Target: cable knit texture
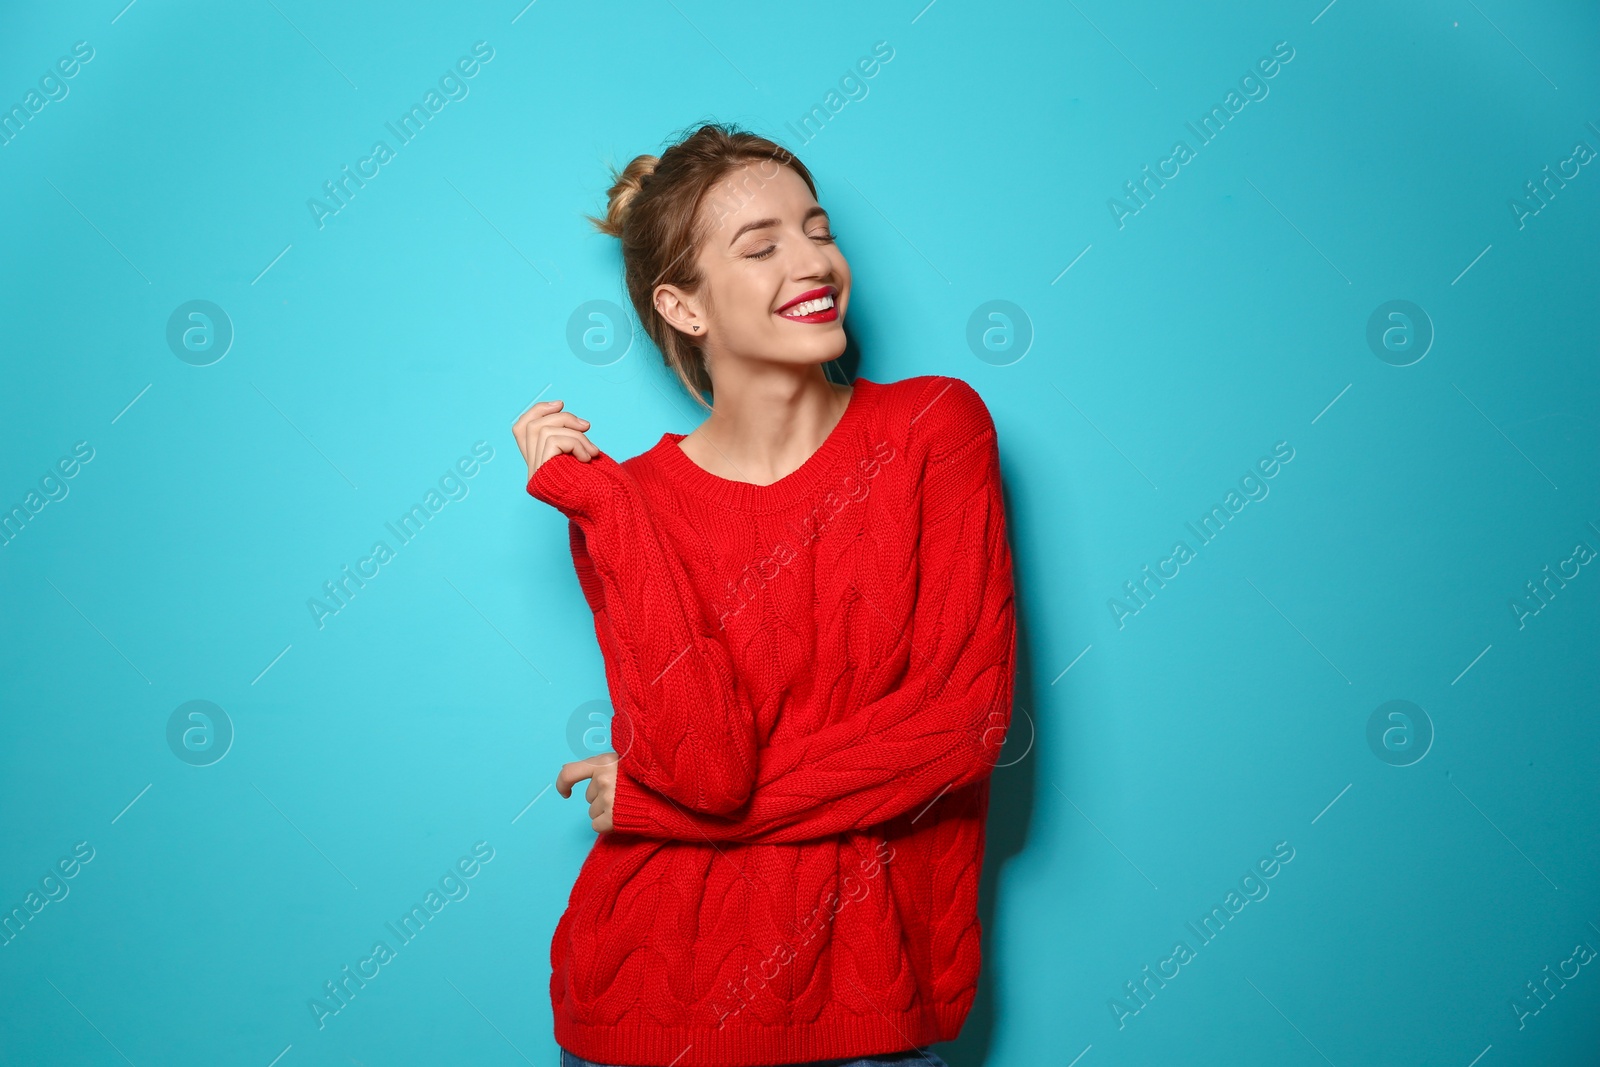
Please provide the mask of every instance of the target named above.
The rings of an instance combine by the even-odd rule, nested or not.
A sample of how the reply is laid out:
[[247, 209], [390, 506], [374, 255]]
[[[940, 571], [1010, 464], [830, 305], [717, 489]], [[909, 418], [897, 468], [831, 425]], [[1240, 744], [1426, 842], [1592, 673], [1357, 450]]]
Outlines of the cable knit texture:
[[593, 1062], [644, 1067], [744, 1067], [893, 1052], [956, 1038], [973, 1003], [981, 958], [977, 901], [990, 782], [1011, 717], [1015, 648], [1012, 566], [1003, 513], [996, 429], [986, 405], [965, 381], [932, 374], [883, 384], [857, 378], [846, 411], [819, 449], [796, 471], [766, 487], [717, 477], [691, 461], [674, 433], [620, 465], [604, 453], [587, 462], [559, 453], [538, 467], [526, 489], [567, 516], [576, 577], [593, 616], [613, 708], [612, 745], [619, 755], [613, 831], [596, 837], [551, 941], [551, 992], [556, 1042]]

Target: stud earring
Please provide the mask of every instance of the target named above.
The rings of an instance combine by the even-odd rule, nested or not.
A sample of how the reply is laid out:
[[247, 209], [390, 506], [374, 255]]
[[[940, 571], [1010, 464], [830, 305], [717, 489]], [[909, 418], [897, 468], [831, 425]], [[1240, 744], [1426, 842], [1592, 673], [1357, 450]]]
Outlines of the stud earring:
[[696, 325], [692, 327], [695, 331], [699, 331], [700, 327], [699, 325]]

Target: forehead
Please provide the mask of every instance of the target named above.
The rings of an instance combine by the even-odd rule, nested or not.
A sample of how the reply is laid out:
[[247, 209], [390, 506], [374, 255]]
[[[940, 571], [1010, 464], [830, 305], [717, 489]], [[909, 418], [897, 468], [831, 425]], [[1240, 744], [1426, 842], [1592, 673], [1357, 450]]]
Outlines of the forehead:
[[708, 190], [702, 207], [708, 234], [729, 227], [736, 228], [746, 221], [763, 217], [798, 218], [817, 202], [804, 180], [792, 168], [770, 161], [748, 162], [732, 170]]

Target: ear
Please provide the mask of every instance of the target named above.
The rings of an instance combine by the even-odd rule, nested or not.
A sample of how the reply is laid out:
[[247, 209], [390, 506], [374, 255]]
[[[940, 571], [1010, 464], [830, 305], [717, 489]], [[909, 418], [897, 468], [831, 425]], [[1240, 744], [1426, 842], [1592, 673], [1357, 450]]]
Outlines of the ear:
[[698, 300], [675, 285], [663, 284], [654, 291], [653, 298], [655, 309], [671, 327], [693, 338], [702, 338], [707, 335], [708, 323]]

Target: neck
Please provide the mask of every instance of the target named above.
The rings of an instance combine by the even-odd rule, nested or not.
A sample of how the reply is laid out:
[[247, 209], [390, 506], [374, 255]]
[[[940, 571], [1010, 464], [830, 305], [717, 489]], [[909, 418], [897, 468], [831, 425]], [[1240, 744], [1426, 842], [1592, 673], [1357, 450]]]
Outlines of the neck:
[[723, 477], [767, 486], [800, 467], [822, 445], [847, 408], [852, 389], [829, 382], [821, 364], [790, 366], [770, 364], [719, 376], [713, 382], [714, 405], [711, 415], [680, 444], [701, 466]]

